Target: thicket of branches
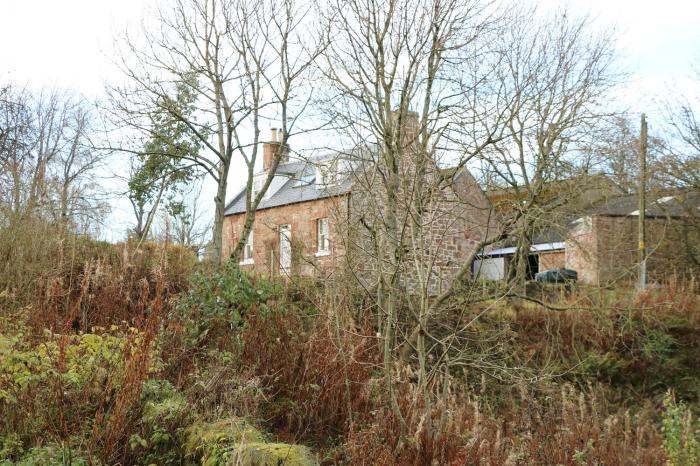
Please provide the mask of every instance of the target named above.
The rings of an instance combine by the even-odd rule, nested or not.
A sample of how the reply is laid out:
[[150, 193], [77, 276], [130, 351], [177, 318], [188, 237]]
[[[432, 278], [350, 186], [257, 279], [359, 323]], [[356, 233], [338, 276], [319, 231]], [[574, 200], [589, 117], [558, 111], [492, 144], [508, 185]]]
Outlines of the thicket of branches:
[[88, 103], [76, 96], [57, 90], [44, 90], [36, 93], [16, 84], [8, 84], [0, 89], [0, 161], [2, 168], [0, 172], [0, 220], [5, 227], [23, 219], [36, 217], [87, 233], [96, 233], [95, 226], [101, 221], [105, 206], [101, 199], [95, 170], [101, 161], [101, 154], [92, 148], [92, 139], [97, 132], [95, 112]]

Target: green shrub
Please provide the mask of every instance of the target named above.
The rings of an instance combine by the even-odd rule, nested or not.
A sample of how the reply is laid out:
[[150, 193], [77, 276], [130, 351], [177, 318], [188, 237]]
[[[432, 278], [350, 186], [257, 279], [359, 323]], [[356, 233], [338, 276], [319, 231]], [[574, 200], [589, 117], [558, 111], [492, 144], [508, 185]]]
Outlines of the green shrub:
[[124, 360], [127, 352], [135, 350], [137, 346], [128, 342], [137, 343], [142, 336], [135, 330], [116, 326], [107, 331], [103, 329], [95, 329], [98, 333], [71, 335], [58, 335], [45, 331], [43, 335], [32, 335], [22, 322], [23, 316], [15, 314], [16, 321], [11, 325], [4, 325], [4, 319], [0, 319], [0, 435], [16, 434], [26, 448], [40, 444], [43, 432], [47, 430], [59, 438], [83, 434], [91, 429], [94, 416], [108, 397], [114, 396], [124, 383]]
[[231, 450], [235, 446], [242, 443], [258, 443], [266, 441], [264, 435], [245, 420], [236, 418], [232, 418], [213, 422], [203, 422], [195, 423], [187, 429], [187, 435], [185, 443], [185, 451], [188, 458], [199, 459], [203, 465], [213, 465], [226, 464]]
[[694, 466], [700, 464], [700, 421], [694, 421], [691, 413], [687, 406], [682, 402], [676, 403], [672, 394], [669, 390], [666, 395], [663, 402], [664, 408], [662, 427], [663, 435], [663, 446], [671, 466]]
[[18, 434], [13, 432], [14, 433], [9, 433], [5, 436], [0, 437], [0, 460], [7, 460], [21, 456], [24, 451], [23, 444], [22, 440]]
[[279, 443], [267, 443], [264, 435], [245, 420], [236, 418], [231, 418], [210, 423], [203, 422], [195, 424], [189, 428], [185, 447], [188, 457], [198, 461], [205, 466], [222, 466], [233, 464], [244, 466], [314, 466], [319, 464], [306, 447]]
[[90, 462], [85, 454], [78, 450], [73, 450], [56, 445], [47, 445], [49, 446], [37, 447], [31, 449], [23, 456], [15, 462], [4, 460], [0, 456], [0, 466], [9, 466], [14, 464], [18, 464], [24, 466], [78, 466], [99, 465], [94, 460]]
[[247, 314], [253, 309], [265, 313], [268, 309], [268, 300], [274, 295], [275, 289], [271, 283], [265, 280], [259, 279], [255, 281], [232, 265], [226, 265], [222, 270], [212, 275], [202, 272], [196, 273], [193, 278], [190, 290], [180, 299], [175, 308], [175, 314], [183, 322], [187, 332], [185, 344], [189, 347], [193, 347], [208, 337], [213, 338], [217, 332], [227, 335], [245, 327]]
[[212, 422], [198, 422], [187, 428], [187, 441], [186, 446], [188, 454], [195, 455], [197, 451], [204, 449], [216, 444], [236, 443], [245, 442], [263, 442], [266, 440], [264, 435], [247, 421], [239, 418], [231, 418]]
[[138, 464], [180, 465], [183, 460], [183, 454], [180, 448], [180, 436], [192, 417], [185, 397], [174, 388], [170, 382], [162, 380], [149, 380], [144, 383], [141, 397], [143, 405], [141, 420], [142, 428], [140, 433], [132, 434], [129, 440], [131, 449], [138, 454]]
[[591, 352], [587, 354], [585, 361], [584, 359], [583, 367], [586, 373], [608, 381], [613, 381], [618, 377], [625, 368], [628, 363], [622, 359], [618, 357], [615, 353], [609, 352], [602, 354]]
[[59, 359], [61, 352], [58, 339], [47, 339], [35, 347], [30, 347], [18, 336], [0, 336], [0, 399], [9, 404], [16, 403], [21, 395], [32, 389], [46, 385], [48, 380], [54, 380], [57, 376], [66, 389], [79, 389], [96, 380], [106, 378], [106, 370], [116, 368], [121, 365], [126, 337], [105, 334], [86, 334], [70, 336], [65, 347], [65, 371], [58, 372]]

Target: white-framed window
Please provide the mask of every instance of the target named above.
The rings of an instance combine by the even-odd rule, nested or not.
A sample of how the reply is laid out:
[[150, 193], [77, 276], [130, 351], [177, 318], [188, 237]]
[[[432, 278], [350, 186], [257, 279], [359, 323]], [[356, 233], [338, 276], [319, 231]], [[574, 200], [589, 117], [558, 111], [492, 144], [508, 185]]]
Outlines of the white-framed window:
[[251, 197], [252, 200], [254, 200], [259, 192], [261, 191], [264, 184], [265, 180], [264, 178], [258, 177], [259, 178], [254, 178], [253, 183]]
[[318, 218], [317, 221], [317, 255], [325, 255], [329, 254], [330, 248], [329, 227], [329, 223], [328, 218]]
[[328, 162], [324, 162], [320, 164], [316, 167], [316, 182], [317, 188], [322, 189], [334, 185], [338, 182], [340, 178], [336, 161], [330, 161]]
[[246, 240], [243, 250], [243, 256], [241, 264], [254, 264], [253, 255], [253, 230], [251, 229]]

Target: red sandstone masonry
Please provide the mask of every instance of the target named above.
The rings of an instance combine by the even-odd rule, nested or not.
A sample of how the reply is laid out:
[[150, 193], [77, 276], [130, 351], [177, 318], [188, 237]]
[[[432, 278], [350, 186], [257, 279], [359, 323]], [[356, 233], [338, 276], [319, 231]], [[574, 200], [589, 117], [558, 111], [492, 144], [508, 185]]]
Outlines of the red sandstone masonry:
[[[566, 242], [566, 267], [579, 271], [579, 280], [587, 284], [608, 286], [612, 285], [627, 284], [637, 279], [637, 217], [593, 216], [590, 222], [590, 228]], [[698, 248], [700, 244], [700, 232], [685, 220], [676, 218], [648, 218], [647, 223], [647, 269], [650, 280], [664, 281], [674, 274], [684, 278], [697, 277], [700, 273], [697, 265], [687, 253], [689, 249]]]
[[[338, 228], [339, 222], [345, 224], [342, 217], [347, 210], [347, 195], [291, 204], [257, 211], [253, 231], [253, 264], [240, 266], [245, 270], [263, 273], [279, 274], [279, 225], [291, 225], [292, 253], [292, 274], [313, 275], [327, 270], [345, 256], [342, 239]], [[229, 256], [235, 244], [239, 241], [243, 223], [245, 219], [245, 214], [228, 215], [224, 221], [224, 258]], [[330, 254], [325, 256], [317, 256], [317, 222], [318, 218], [329, 218]]]
[[[372, 266], [376, 260], [371, 242], [366, 238], [367, 232], [360, 219], [365, 210], [361, 201], [362, 195], [345, 195], [280, 206], [257, 211], [253, 231], [253, 264], [242, 264], [242, 269], [259, 273], [279, 274], [279, 225], [291, 225], [292, 247], [292, 274], [311, 276], [316, 275], [326, 276], [336, 270], [350, 268], [355, 275], [361, 277], [371, 285], [374, 274]], [[481, 240], [493, 232], [495, 222], [489, 212], [490, 204], [471, 174], [463, 173], [450, 188], [446, 188], [441, 199], [436, 202], [435, 210], [426, 214], [426, 238], [430, 239], [424, 247], [423, 255], [432, 266], [430, 271], [429, 292], [435, 294], [445, 289]], [[224, 258], [228, 256], [239, 240], [245, 214], [228, 215], [224, 221]], [[330, 255], [317, 256], [317, 221], [321, 218], [328, 218], [330, 223]], [[407, 269], [400, 280], [408, 291], [418, 287], [414, 271]], [[346, 249], [351, 250], [352, 261], [346, 253]], [[348, 207], [352, 213], [350, 217]]]
[[564, 251], [558, 251], [554, 252], [545, 252], [539, 254], [539, 270], [544, 271], [556, 268], [562, 268], [566, 266], [566, 255]]

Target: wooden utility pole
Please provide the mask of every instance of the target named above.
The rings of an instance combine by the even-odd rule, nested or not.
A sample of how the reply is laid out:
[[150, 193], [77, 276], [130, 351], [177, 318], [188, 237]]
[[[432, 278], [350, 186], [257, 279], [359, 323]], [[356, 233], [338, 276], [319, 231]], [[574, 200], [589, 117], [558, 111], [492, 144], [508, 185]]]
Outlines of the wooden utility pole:
[[646, 289], [647, 279], [646, 261], [645, 228], [646, 194], [646, 186], [647, 170], [646, 166], [647, 150], [647, 126], [645, 114], [641, 114], [641, 126], [639, 148], [639, 187], [638, 198], [639, 202], [638, 229], [638, 245], [639, 281], [638, 285], [640, 291]]

